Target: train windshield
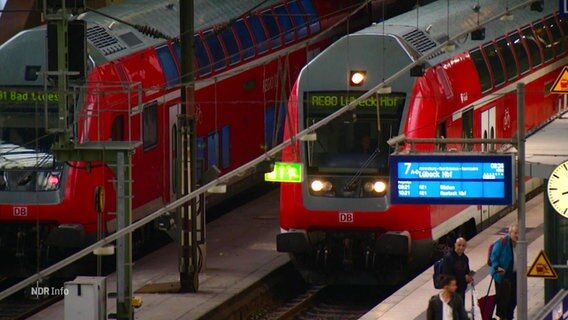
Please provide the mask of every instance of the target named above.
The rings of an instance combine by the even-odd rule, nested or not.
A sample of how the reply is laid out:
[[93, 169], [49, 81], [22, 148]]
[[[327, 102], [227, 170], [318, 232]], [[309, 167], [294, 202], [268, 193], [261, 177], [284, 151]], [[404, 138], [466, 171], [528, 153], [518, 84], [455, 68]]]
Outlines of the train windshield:
[[[317, 140], [307, 142], [307, 153], [308, 170], [313, 173], [363, 173], [379, 175], [388, 174], [388, 158], [392, 150], [387, 143], [388, 139], [399, 134], [401, 114], [404, 105], [405, 95], [401, 93], [395, 93], [390, 95], [374, 96], [362, 101], [353, 111], [347, 112], [317, 130]], [[307, 121], [304, 125], [309, 126], [321, 120], [358, 97], [362, 93], [344, 92], [311, 92], [306, 95], [307, 101], [305, 112]]]
[[[17, 89], [6, 89], [0, 88], [0, 170], [9, 170], [49, 168], [54, 166], [54, 160], [50, 150], [55, 138], [46, 128], [46, 121], [49, 128], [54, 128], [57, 120], [57, 97], [52, 93], [41, 93], [37, 91], [25, 91]], [[48, 101], [46, 117], [46, 108], [45, 99]]]

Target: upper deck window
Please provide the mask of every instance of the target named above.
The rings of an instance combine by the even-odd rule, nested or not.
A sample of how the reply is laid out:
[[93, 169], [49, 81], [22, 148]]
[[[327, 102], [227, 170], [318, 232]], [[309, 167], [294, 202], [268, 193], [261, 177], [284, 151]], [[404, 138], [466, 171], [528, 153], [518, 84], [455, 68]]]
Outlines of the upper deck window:
[[566, 50], [566, 45], [563, 40], [562, 34], [559, 27], [556, 23], [554, 16], [551, 16], [546, 19], [544, 24], [547, 30], [549, 31], [552, 38], [551, 44], [557, 56], [564, 53]]
[[514, 32], [509, 34], [510, 43], [513, 45], [513, 48], [519, 64], [520, 74], [523, 74], [529, 70], [529, 61], [528, 54], [525, 47], [522, 42], [520, 37], [517, 32]]
[[288, 11], [285, 6], [281, 5], [276, 7], [275, 6], [274, 10], [278, 18], [278, 21], [282, 30], [284, 34], [285, 42], [288, 43], [294, 40], [294, 32], [293, 28], [294, 28], [293, 24], [290, 18], [290, 13], [289, 15]]
[[168, 46], [163, 46], [155, 50], [157, 54], [163, 70], [165, 76], [167, 86], [172, 86], [179, 83], [180, 81], [179, 73], [173, 57]]
[[292, 17], [296, 27], [296, 31], [298, 38], [303, 38], [307, 36], [306, 18], [305, 14], [300, 8], [299, 4], [295, 1], [290, 1], [289, 3], [288, 1], [288, 6], [290, 13], [291, 17]]
[[[564, 39], [566, 41], [568, 37], [568, 19], [560, 17], [558, 17], [558, 24], [560, 27], [563, 33]], [[566, 47], [566, 42], [565, 45]]]
[[251, 58], [254, 54], [253, 44], [251, 36], [249, 29], [244, 20], [240, 19], [235, 22], [234, 27], [239, 40], [241, 45], [241, 50], [243, 50], [243, 55], [245, 60]]
[[211, 31], [209, 31], [204, 34], [204, 38], [208, 44], [211, 55], [213, 57], [215, 70], [219, 70], [225, 68], [226, 66], [225, 54], [220, 42], [216, 34]]
[[211, 65], [208, 54], [200, 37], [195, 35], [194, 39], [194, 43], [195, 55], [197, 59], [197, 61], [199, 65], [199, 74], [200, 76], [204, 76], [210, 73], [211, 73]]
[[250, 15], [247, 19], [253, 32], [256, 42], [256, 47], [258, 51], [258, 53], [262, 53], [266, 51], [267, 51], [267, 46], [266, 35], [261, 21], [259, 17], [255, 15], [251, 16]]
[[501, 60], [495, 47], [492, 43], [483, 47], [485, 53], [488, 59], [489, 64], [493, 75], [494, 85], [499, 86], [505, 82], [505, 78], [503, 66]]
[[239, 48], [233, 32], [232, 29], [226, 29], [221, 32], [221, 37], [228, 52], [229, 56], [229, 60], [231, 65], [239, 62], [240, 60]]
[[545, 27], [542, 22], [538, 21], [533, 24], [535, 38], [540, 45], [543, 53], [544, 61], [548, 61], [552, 59], [554, 55], [553, 56], [553, 51], [552, 42]]
[[478, 74], [481, 86], [481, 91], [484, 92], [492, 88], [491, 81], [491, 77], [486, 63], [480, 50], [476, 49], [470, 52], [470, 56], [473, 62]]
[[495, 47], [498, 52], [502, 57], [505, 64], [505, 68], [507, 76], [510, 81], [518, 76], [518, 71], [516, 62], [514, 57], [513, 48], [512, 44], [508, 42], [506, 38], [502, 38], [496, 41]]
[[267, 10], [262, 13], [262, 17], [267, 28], [270, 36], [270, 39], [272, 48], [276, 48], [280, 47], [282, 43], [280, 30], [276, 21], [276, 19], [272, 11], [271, 10]]
[[534, 68], [542, 64], [542, 58], [540, 54], [540, 50], [533, 33], [531, 28], [530, 27], [526, 27], [521, 30], [521, 31], [523, 38], [524, 39], [530, 54], [531, 59], [532, 63], [532, 67]]
[[312, 34], [319, 31], [320, 30], [320, 26], [317, 14], [312, 0], [301, 0], [301, 4], [307, 14], [307, 18], [309, 22], [310, 30]]

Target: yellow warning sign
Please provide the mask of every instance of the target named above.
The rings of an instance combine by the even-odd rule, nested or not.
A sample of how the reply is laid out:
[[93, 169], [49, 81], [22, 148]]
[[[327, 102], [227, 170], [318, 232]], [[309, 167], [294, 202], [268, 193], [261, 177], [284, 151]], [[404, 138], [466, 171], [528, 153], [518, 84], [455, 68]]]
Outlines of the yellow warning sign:
[[568, 66], [564, 66], [563, 70], [561, 72], [555, 81], [552, 87], [551, 88], [551, 93], [568, 93]]
[[553, 279], [557, 279], [557, 274], [549, 260], [542, 249], [537, 256], [533, 263], [529, 268], [527, 274], [528, 277], [535, 277]]

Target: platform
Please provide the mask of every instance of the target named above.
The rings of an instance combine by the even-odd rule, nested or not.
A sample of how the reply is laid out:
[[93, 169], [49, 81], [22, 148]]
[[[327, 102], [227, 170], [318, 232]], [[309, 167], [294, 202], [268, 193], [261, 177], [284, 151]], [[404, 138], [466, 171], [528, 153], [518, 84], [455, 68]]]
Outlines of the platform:
[[[434, 288], [432, 280], [433, 270], [430, 266], [426, 271], [419, 275], [359, 319], [368, 320], [374, 319], [389, 320], [412, 319], [419, 320], [425, 320], [428, 301], [432, 295], [440, 291]], [[477, 272], [475, 277], [476, 289], [480, 296], [485, 295], [490, 282], [489, 268], [486, 264], [487, 260], [488, 249], [491, 243], [507, 232], [507, 227], [517, 221], [517, 212], [516, 209], [476, 236], [468, 242], [466, 253], [470, 261], [470, 268]], [[528, 265], [530, 265], [544, 245], [543, 226], [543, 195], [541, 194], [526, 203], [526, 220], [527, 232], [526, 237], [528, 244]], [[532, 319], [535, 314], [544, 306], [544, 280], [537, 278], [528, 278], [528, 319]], [[471, 310], [471, 293], [468, 287], [466, 294], [466, 310]], [[493, 284], [490, 294], [494, 294], [495, 290]]]
[[[134, 294], [141, 297], [144, 305], [135, 311], [135, 319], [197, 319], [263, 278], [271, 272], [289, 261], [288, 255], [276, 252], [275, 243], [276, 236], [279, 232], [279, 205], [279, 191], [275, 190], [256, 200], [236, 209], [207, 225], [207, 253], [206, 268], [199, 274], [200, 284], [199, 293], [173, 294]], [[179, 280], [177, 256], [177, 247], [172, 243], [134, 263], [133, 282], [134, 291], [148, 284], [154, 283], [175, 282]], [[61, 301], [28, 319], [64, 319], [64, 302]], [[107, 277], [107, 287], [109, 292], [116, 292], [116, 274]], [[108, 313], [115, 312], [116, 299], [108, 299]]]

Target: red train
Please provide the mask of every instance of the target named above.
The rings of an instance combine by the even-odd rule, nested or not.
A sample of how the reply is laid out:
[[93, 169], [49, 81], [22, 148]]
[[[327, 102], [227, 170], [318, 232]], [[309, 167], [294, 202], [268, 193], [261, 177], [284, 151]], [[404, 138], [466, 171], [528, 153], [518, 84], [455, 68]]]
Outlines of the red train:
[[[195, 6], [196, 32], [195, 37], [196, 100], [198, 115], [197, 178], [214, 165], [225, 173], [257, 157], [281, 139], [283, 124], [282, 100], [286, 102], [291, 82], [308, 59], [317, 54], [348, 29], [361, 29], [382, 12], [383, 4], [394, 14], [393, 1], [375, 1], [357, 11], [365, 1], [275, 0], [264, 2], [262, 7], [250, 12], [250, 1], [196, 1]], [[14, 262], [16, 267], [3, 263], [0, 276], [24, 275], [94, 240], [97, 229], [96, 190], [105, 189], [106, 205], [101, 214], [104, 234], [115, 232], [115, 187], [113, 170], [101, 163], [75, 162], [61, 163], [51, 153], [57, 116], [58, 94], [51, 91], [55, 82], [44, 83], [41, 73], [46, 70], [46, 30], [44, 26], [21, 32], [0, 47], [0, 219], [0, 254], [4, 260]], [[127, 140], [143, 142], [133, 153], [133, 220], [137, 220], [163, 206], [175, 197], [176, 121], [179, 111], [180, 48], [177, 43], [148, 37], [130, 26], [116, 21], [112, 17], [134, 24], [147, 25], [173, 37], [179, 33], [179, 5], [170, 1], [131, 1], [101, 9], [105, 16], [90, 11], [75, 17], [87, 22], [88, 70], [84, 85], [76, 90], [74, 111], [76, 124], [75, 140], [81, 145], [89, 141]], [[230, 184], [227, 197], [260, 180], [257, 173]], [[136, 243], [145, 240], [142, 232], [135, 235]], [[51, 93], [43, 92], [44, 84]]]
[[[281, 187], [281, 233], [277, 238], [277, 249], [282, 252], [289, 252], [306, 279], [313, 282], [396, 283], [409, 272], [431, 260], [436, 248], [458, 233], [470, 237], [502, 208], [485, 206], [431, 205], [388, 205], [389, 154], [393, 152], [387, 140], [402, 133], [410, 138], [474, 138], [484, 137], [511, 138], [516, 131], [516, 84], [521, 81], [526, 84], [526, 130], [530, 132], [544, 124], [566, 107], [567, 98], [549, 93], [552, 84], [565, 64], [568, 45], [568, 22], [548, 5], [541, 11], [524, 8], [514, 12], [514, 19], [499, 19], [485, 25], [485, 40], [472, 40], [469, 36], [454, 43], [456, 50], [439, 52], [427, 58], [424, 73], [402, 75], [390, 85], [391, 92], [378, 94], [362, 101], [353, 111], [348, 111], [315, 132], [317, 136], [297, 142], [283, 151], [283, 161], [303, 163], [303, 180], [301, 184], [283, 183]], [[451, 24], [447, 27], [447, 2], [441, 1], [419, 8], [419, 26], [416, 11], [403, 14], [344, 37], [335, 43], [307, 64], [300, 73], [290, 96], [287, 115], [291, 125], [286, 127], [285, 138], [326, 117], [436, 47], [442, 40], [476, 26], [477, 14], [465, 0], [452, 3]], [[507, 10], [505, 2], [481, 1], [479, 14], [483, 17], [491, 17]], [[529, 180], [527, 190], [534, 190], [541, 181]], [[462, 150], [462, 145], [447, 145], [448, 150]], [[434, 150], [432, 145], [416, 146], [423, 150]], [[484, 152], [486, 147], [477, 146], [471, 151]], [[509, 1], [510, 8], [522, 1]]]

